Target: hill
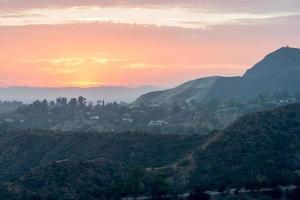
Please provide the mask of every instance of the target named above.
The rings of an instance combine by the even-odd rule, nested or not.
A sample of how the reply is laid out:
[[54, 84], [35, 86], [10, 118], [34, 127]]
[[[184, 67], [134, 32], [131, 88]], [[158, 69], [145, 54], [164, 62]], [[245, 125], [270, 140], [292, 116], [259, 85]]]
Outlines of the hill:
[[77, 162], [81, 161], [85, 162], [97, 159], [103, 159], [121, 163], [130, 168], [139, 166], [144, 167], [155, 167], [165, 165], [183, 156], [200, 142], [202, 141], [202, 137], [198, 136], [183, 136], [173, 135], [173, 136], [154, 134], [148, 134], [133, 132], [115, 134], [111, 133], [101, 133], [103, 134], [89, 132], [87, 133], [59, 132], [32, 130], [18, 130], [1, 133], [0, 138], [0, 182], [4, 182], [27, 172], [31, 169], [57, 161], [64, 160]]
[[110, 161], [96, 160], [98, 161], [86, 162], [78, 162], [64, 161], [56, 162], [36, 168], [27, 173], [19, 178], [5, 184], [0, 187], [0, 192], [1, 196], [0, 199], [23, 200], [31, 200], [36, 199], [43, 200], [54, 199], [58, 200], [69, 199], [105, 199], [111, 199], [118, 194], [114, 192], [118, 184], [126, 179], [127, 175], [127, 172], [123, 166], [117, 163], [109, 162]]
[[279, 49], [268, 55], [261, 61], [248, 70], [242, 77], [208, 77], [190, 81], [170, 90], [155, 92], [141, 96], [135, 101], [135, 105], [147, 104], [145, 105], [154, 104], [166, 104], [171, 105], [175, 103], [190, 102], [206, 103], [216, 99], [221, 102], [227, 102], [232, 100], [236, 101], [243, 102], [255, 99], [261, 94], [273, 94], [279, 92], [286, 91], [293, 95], [300, 92], [298, 85], [300, 85], [300, 49], [285, 47]]
[[[134, 187], [132, 194], [149, 195], [152, 187], [159, 190], [166, 187], [164, 180], [172, 188], [179, 191], [190, 189], [195, 185], [213, 189], [228, 187], [270, 187], [276, 185], [287, 185], [299, 180], [300, 158], [300, 104], [294, 104], [278, 108], [272, 110], [248, 114], [240, 118], [223, 131], [216, 131], [205, 137], [192, 136], [163, 135], [135, 133], [110, 134], [88, 133], [56, 132], [31, 130], [2, 133], [0, 139], [0, 163], [1, 177], [0, 196], [10, 199], [48, 199], [52, 197], [59, 199], [111, 199], [114, 193], [120, 195], [126, 187], [131, 183], [143, 187], [142, 191]], [[139, 174], [144, 172], [135, 173], [134, 179], [130, 179], [131, 169], [141, 165], [141, 171], [146, 170], [147, 175]]]
[[203, 185], [216, 188], [221, 184], [231, 187], [237, 186], [240, 187], [252, 185], [262, 185], [260, 186], [279, 184], [283, 185], [292, 183], [299, 177], [300, 161], [299, 153], [300, 151], [300, 104], [295, 104], [269, 111], [249, 114], [242, 117], [223, 131], [214, 136], [216, 139], [211, 142], [203, 149], [201, 149], [194, 154], [194, 158], [197, 166], [191, 176], [193, 184]]

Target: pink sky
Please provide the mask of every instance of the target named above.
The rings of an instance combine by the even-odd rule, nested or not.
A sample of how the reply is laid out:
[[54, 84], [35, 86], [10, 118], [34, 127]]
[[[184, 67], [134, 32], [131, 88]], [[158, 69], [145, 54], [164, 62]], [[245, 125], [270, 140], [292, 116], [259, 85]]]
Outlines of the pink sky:
[[159, 1], [152, 0], [138, 1], [79, 1], [42, 1], [0, 0], [0, 44], [1, 48], [0, 65], [0, 86], [53, 86], [57, 87], [68, 86], [79, 86], [84, 87], [106, 85], [119, 85], [132, 86], [145, 85], [172, 86], [187, 80], [205, 76], [218, 75], [230, 76], [241, 75], [250, 67], [261, 59], [268, 53], [286, 45], [300, 48], [300, 3], [296, 0], [266, 0], [261, 3], [257, 1], [245, 1], [229, 0], [226, 5], [221, 0]]

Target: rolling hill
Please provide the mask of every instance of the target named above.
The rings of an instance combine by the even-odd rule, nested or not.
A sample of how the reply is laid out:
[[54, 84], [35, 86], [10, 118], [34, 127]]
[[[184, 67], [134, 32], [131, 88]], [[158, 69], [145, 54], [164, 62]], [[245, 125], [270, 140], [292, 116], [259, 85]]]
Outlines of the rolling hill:
[[72, 199], [88, 199], [92, 200], [101, 199], [113, 199], [114, 196], [119, 194], [114, 193], [114, 189], [120, 182], [125, 180], [128, 174], [124, 167], [121, 164], [103, 160], [95, 160], [97, 161], [83, 162], [60, 161], [32, 169], [32, 170], [19, 178], [5, 184], [0, 187], [0, 192], [1, 196], [0, 199], [23, 200], [46, 200], [51, 199], [55, 200]]
[[183, 156], [200, 142], [202, 141], [202, 137], [198, 136], [189, 136], [148, 134], [133, 132], [115, 134], [111, 133], [87, 133], [59, 132], [35, 130], [27, 129], [29, 130], [18, 130], [1, 133], [0, 138], [0, 183], [21, 175], [27, 172], [31, 169], [57, 161], [64, 160], [78, 162], [80, 161], [85, 162], [97, 159], [102, 159], [109, 160], [121, 163], [128, 167], [137, 167], [135, 166], [148, 167], [163, 166]]
[[241, 187], [253, 184], [258, 185], [291, 184], [299, 177], [300, 161], [300, 104], [294, 104], [269, 111], [248, 114], [242, 117], [223, 131], [212, 137], [217, 138], [209, 143], [205, 149], [200, 149], [193, 155], [196, 162], [196, 168], [191, 176], [193, 184], [205, 185], [209, 187], [218, 187], [218, 184], [224, 184], [229, 187], [237, 186]]
[[[95, 199], [112, 199], [113, 194], [120, 192], [124, 185], [128, 185], [129, 168], [133, 168], [139, 165], [148, 172], [146, 180], [157, 175], [167, 178], [168, 182], [180, 187], [189, 189], [195, 185], [215, 189], [222, 185], [226, 187], [269, 187], [277, 184], [284, 185], [292, 184], [299, 179], [300, 159], [300, 104], [293, 104], [288, 106], [277, 108], [273, 110], [248, 114], [240, 118], [223, 131], [215, 132], [206, 137], [188, 136], [158, 135], [131, 133], [116, 134], [74, 133], [26, 130], [28, 131], [15, 131], [1, 134], [0, 144], [1, 150], [0, 160], [1, 174], [0, 196], [9, 199]], [[137, 185], [145, 184], [139, 180]]]
[[272, 94], [286, 90], [291, 94], [295, 94], [300, 92], [300, 88], [296, 86], [300, 85], [300, 49], [285, 47], [283, 47], [268, 55], [261, 61], [248, 70], [242, 77], [213, 77], [201, 78], [196, 80], [190, 81], [172, 89], [161, 91], [151, 92], [140, 97], [135, 101], [134, 105], [165, 104], [170, 105], [176, 102], [178, 103], [183, 102], [190, 102], [192, 101], [200, 103], [206, 103], [216, 99], [221, 102], [227, 102], [231, 100], [242, 102], [248, 101], [256, 98], [261, 94], [266, 94], [264, 93]]

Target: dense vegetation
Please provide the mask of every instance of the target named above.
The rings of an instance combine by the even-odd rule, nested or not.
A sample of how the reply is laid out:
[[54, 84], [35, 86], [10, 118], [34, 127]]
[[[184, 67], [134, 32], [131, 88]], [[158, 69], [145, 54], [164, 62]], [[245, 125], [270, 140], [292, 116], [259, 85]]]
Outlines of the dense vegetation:
[[117, 188], [119, 184], [127, 178], [127, 173], [122, 165], [101, 160], [90, 162], [75, 162], [65, 161], [57, 162], [34, 169], [18, 179], [4, 184], [0, 189], [1, 196], [0, 199], [21, 200], [46, 200], [50, 199], [54, 200], [73, 199], [111, 199], [119, 194], [114, 192], [114, 188]]
[[86, 133], [58, 132], [31, 130], [18, 130], [1, 133], [0, 138], [0, 181], [7, 180], [12, 177], [22, 174], [32, 168], [45, 164], [60, 160], [81, 161], [87, 161], [102, 158], [116, 162], [120, 162], [129, 167], [157, 167], [166, 165], [182, 157], [202, 141], [201, 136], [181, 136], [175, 135], [171, 137], [166, 135], [137, 133], [137, 132], [129, 133], [131, 132], [117, 134], [107, 133]]
[[[30, 130], [2, 132], [0, 138], [0, 164], [2, 184], [0, 194], [12, 199], [83, 199], [110, 199], [125, 196], [141, 196], [145, 195], [160, 197], [167, 194], [172, 195], [195, 189], [190, 198], [194, 198], [198, 195], [208, 197], [203, 192], [199, 192], [199, 188], [223, 191], [227, 188], [247, 188], [251, 189], [272, 188], [277, 185], [298, 185], [300, 181], [298, 173], [300, 166], [299, 154], [300, 148], [300, 104], [295, 104], [269, 111], [250, 114], [243, 116], [223, 131], [212, 133], [205, 137], [201, 136], [189, 136], [149, 134], [134, 132], [118, 133], [101, 133], [85, 132], [81, 133], [67, 132]], [[286, 195], [298, 195], [288, 191]], [[186, 182], [187, 175], [191, 178]], [[272, 193], [266, 194], [271, 197]]]
[[18, 101], [1, 101], [0, 99], [0, 113], [9, 113], [13, 112], [22, 106], [23, 106], [23, 103]]
[[244, 104], [233, 101], [223, 104], [215, 100], [205, 104], [198, 103], [193, 101], [189, 103], [175, 103], [171, 106], [166, 105], [134, 106], [125, 104], [111, 103], [106, 104], [101, 101], [95, 105], [86, 103], [86, 99], [82, 97], [68, 99], [66, 98], [59, 98], [55, 101], [36, 101], [31, 104], [22, 106], [13, 112], [0, 114], [0, 129], [4, 130], [25, 129], [29, 128], [33, 129], [54, 130], [82, 132], [90, 131], [107, 132], [141, 131], [159, 134], [187, 134], [185, 135], [200, 134], [205, 135], [214, 130], [222, 130], [239, 117], [246, 113], [265, 110], [281, 106], [300, 101], [300, 95], [292, 96], [286, 91], [281, 91], [272, 95], [262, 94], [259, 97]]
[[242, 117], [222, 132], [218, 133], [219, 137], [215, 141], [211, 142], [205, 150], [196, 153], [197, 167], [192, 176], [193, 184], [203, 185], [216, 188], [220, 185], [226, 185], [226, 187], [252, 187], [250, 186], [263, 187], [270, 186], [278, 184], [283, 185], [292, 184], [299, 178], [298, 171], [300, 167], [300, 161], [299, 157], [300, 147], [300, 104], [295, 104], [289, 106], [259, 113], [250, 114]]

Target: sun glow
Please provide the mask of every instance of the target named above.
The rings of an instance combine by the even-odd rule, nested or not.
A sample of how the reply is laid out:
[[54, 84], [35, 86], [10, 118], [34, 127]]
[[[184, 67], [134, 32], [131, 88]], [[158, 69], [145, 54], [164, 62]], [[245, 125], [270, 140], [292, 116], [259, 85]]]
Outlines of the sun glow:
[[296, 47], [300, 46], [299, 38], [300, 32], [300, 5], [298, 0], [279, 1], [267, 0], [262, 3], [258, 1], [223, 1], [219, 0], [141, 1], [88, 1], [50, 0], [40, 1], [0, 0], [0, 44], [1, 48], [0, 65], [0, 87], [7, 86], [18, 86], [89, 87], [103, 85], [122, 85], [126, 86], [149, 85], [156, 85], [166, 87], [173, 86], [184, 81], [205, 76], [221, 75], [226, 76], [241, 75], [263, 55], [281, 46], [291, 45]]
[[101, 82], [95, 81], [83, 80], [79, 80], [81, 81], [73, 81], [69, 84], [74, 86], [76, 87], [80, 87], [84, 88], [93, 87], [105, 85]]

